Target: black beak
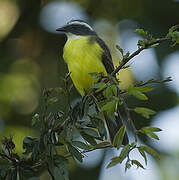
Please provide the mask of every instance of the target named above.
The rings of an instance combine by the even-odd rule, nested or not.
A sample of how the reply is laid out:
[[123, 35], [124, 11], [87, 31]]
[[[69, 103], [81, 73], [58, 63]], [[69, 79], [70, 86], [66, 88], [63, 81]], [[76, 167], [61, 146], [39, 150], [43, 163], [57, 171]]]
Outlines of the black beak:
[[56, 29], [56, 31], [63, 32], [63, 33], [67, 32], [65, 27], [61, 27], [61, 28]]

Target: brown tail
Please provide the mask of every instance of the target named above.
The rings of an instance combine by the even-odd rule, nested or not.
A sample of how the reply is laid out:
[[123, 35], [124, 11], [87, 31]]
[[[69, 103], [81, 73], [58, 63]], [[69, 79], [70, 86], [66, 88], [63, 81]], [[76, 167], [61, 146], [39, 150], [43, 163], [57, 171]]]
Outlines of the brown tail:
[[[119, 111], [118, 114], [116, 117], [116, 121], [114, 122], [111, 120], [107, 114], [108, 113], [104, 113], [105, 119], [108, 129], [111, 141], [113, 142], [114, 137], [120, 128], [123, 124], [120, 116], [119, 115]], [[129, 141], [127, 133], [126, 132], [123, 139], [123, 143], [121, 144], [125, 145], [129, 143]]]

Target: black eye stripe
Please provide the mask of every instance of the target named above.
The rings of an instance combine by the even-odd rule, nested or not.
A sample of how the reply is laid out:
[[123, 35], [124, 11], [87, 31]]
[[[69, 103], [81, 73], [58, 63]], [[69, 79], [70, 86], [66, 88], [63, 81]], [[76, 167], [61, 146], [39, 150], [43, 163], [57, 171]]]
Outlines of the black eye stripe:
[[81, 25], [77, 24], [72, 24], [68, 26], [68, 29], [71, 30], [79, 29], [84, 30], [91, 30], [89, 28], [84, 25], [79, 24]]

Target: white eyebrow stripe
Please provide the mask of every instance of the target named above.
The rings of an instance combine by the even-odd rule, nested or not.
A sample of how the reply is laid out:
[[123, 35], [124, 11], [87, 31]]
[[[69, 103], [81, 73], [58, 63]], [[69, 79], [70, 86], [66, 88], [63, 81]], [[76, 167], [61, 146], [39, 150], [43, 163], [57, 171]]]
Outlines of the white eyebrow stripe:
[[86, 23], [84, 22], [74, 21], [69, 23], [70, 24], [78, 24], [83, 25], [87, 27], [91, 30], [94, 31], [92, 27]]

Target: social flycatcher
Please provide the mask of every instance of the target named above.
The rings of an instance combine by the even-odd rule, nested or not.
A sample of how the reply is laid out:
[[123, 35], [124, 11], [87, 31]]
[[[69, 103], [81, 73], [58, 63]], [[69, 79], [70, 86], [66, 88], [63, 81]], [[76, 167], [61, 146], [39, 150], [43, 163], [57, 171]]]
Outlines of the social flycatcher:
[[[67, 37], [67, 41], [64, 47], [63, 56], [64, 59], [67, 64], [70, 75], [73, 82], [76, 88], [83, 97], [87, 91], [88, 93], [91, 89], [92, 84], [96, 81], [89, 73], [93, 73], [95, 72], [100, 73], [101, 71], [105, 75], [110, 74], [114, 69], [112, 58], [110, 52], [108, 48], [102, 39], [100, 39], [96, 33], [90, 25], [84, 21], [80, 20], [72, 20], [62, 27], [56, 30], [65, 33]], [[119, 113], [116, 117], [116, 123], [113, 122], [105, 116], [107, 127], [112, 141], [116, 133], [122, 125], [122, 122], [120, 118]], [[128, 138], [126, 133], [123, 140], [124, 145], [128, 143]]]

